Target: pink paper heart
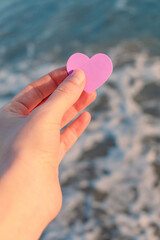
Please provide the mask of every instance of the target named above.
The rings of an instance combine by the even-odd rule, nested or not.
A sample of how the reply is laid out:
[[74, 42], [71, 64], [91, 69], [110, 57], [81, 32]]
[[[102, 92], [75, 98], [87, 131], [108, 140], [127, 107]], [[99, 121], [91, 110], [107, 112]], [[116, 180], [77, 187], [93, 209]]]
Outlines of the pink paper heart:
[[74, 70], [76, 69], [80, 69], [84, 71], [86, 78], [86, 82], [84, 90], [89, 93], [97, 89], [98, 88], [108, 79], [112, 72], [113, 68], [112, 62], [110, 58], [106, 55], [101, 53], [99, 53], [95, 55], [90, 58], [84, 54], [80, 53], [76, 53], [71, 56], [70, 57], [67, 62], [67, 72], [69, 73]]

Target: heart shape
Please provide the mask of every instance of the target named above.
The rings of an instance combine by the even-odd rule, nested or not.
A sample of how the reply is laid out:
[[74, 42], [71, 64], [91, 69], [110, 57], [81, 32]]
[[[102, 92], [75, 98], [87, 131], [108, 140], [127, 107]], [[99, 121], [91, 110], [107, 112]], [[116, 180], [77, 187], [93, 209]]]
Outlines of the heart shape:
[[76, 69], [80, 69], [84, 71], [86, 78], [86, 82], [84, 90], [89, 93], [90, 93], [98, 88], [108, 79], [112, 72], [113, 68], [112, 62], [110, 58], [106, 55], [101, 53], [99, 53], [95, 55], [90, 58], [84, 54], [80, 53], [75, 53], [68, 59], [66, 67], [67, 67], [67, 72], [69, 73]]

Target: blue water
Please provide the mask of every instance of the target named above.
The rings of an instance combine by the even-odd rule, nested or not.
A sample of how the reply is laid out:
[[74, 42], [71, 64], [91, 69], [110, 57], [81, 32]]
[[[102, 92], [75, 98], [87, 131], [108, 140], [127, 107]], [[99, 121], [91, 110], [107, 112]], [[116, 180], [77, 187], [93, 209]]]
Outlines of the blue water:
[[144, 49], [156, 55], [160, 53], [160, 0], [154, 0], [93, 0], [70, 1], [62, 0], [61, 1], [55, 0], [29, 0], [25, 1], [19, 0], [1, 0], [0, 7], [0, 66], [8, 65], [13, 65], [25, 58], [31, 61], [59, 61], [66, 61], [70, 54], [76, 51], [86, 52], [90, 50], [93, 52], [107, 52], [110, 47], [114, 47], [122, 42], [130, 42], [134, 43], [132, 48]]
[[79, 1], [69, 0], [0, 0], [0, 107], [8, 101], [31, 81], [64, 64], [73, 52], [83, 52], [89, 55], [99, 52], [107, 53], [113, 61], [114, 71], [107, 83], [97, 90], [97, 99], [88, 109], [92, 116], [92, 120], [85, 132], [65, 157], [60, 166], [60, 179], [63, 195], [63, 206], [59, 215], [44, 231], [40, 240], [116, 240], [155, 240], [160, 239], [160, 180], [159, 176], [160, 170], [160, 30], [160, 0], [83, 0]]

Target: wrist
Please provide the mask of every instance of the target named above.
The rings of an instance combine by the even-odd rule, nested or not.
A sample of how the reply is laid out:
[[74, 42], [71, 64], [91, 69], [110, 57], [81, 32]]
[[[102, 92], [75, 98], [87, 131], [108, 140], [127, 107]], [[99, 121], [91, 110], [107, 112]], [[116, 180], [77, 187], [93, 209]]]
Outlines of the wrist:
[[12, 168], [7, 171], [3, 176], [0, 181], [0, 204], [1, 208], [0, 217], [0, 239], [4, 239], [11, 240], [15, 239], [26, 240], [30, 239], [31, 240], [39, 239], [42, 232], [49, 222], [49, 218], [42, 207], [39, 199], [43, 197], [38, 191], [36, 193], [36, 187], [33, 183], [35, 179], [27, 177], [23, 171], [19, 171]]

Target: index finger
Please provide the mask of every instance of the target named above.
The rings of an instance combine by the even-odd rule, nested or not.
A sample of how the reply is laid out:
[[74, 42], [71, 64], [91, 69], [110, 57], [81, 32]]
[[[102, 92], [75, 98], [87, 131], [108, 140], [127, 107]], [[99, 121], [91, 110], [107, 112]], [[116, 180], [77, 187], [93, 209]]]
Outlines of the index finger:
[[11, 100], [10, 105], [13, 109], [15, 107], [18, 111], [18, 113], [20, 113], [24, 114], [25, 111], [26, 115], [27, 115], [26, 111], [28, 114], [47, 97], [54, 92], [58, 85], [66, 78], [68, 74], [65, 66], [63, 67], [55, 70], [51, 72], [32, 82], [28, 85], [17, 95]]

